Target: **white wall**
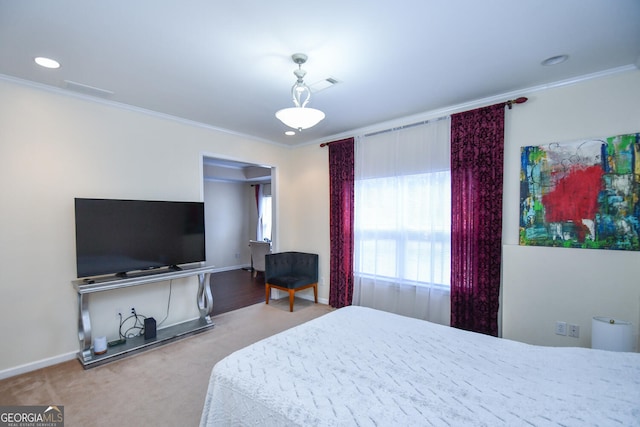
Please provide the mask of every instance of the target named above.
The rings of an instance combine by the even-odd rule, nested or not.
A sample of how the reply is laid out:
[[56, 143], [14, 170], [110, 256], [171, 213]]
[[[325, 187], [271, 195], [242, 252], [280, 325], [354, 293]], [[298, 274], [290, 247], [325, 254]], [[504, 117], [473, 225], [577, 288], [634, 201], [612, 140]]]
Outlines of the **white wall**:
[[[592, 137], [640, 132], [640, 71], [635, 70], [554, 88], [541, 89], [521, 94], [529, 98], [528, 102], [507, 111], [505, 127], [505, 157], [503, 235], [504, 242], [502, 320], [504, 337], [529, 343], [559, 346], [590, 346], [591, 318], [595, 315], [608, 315], [634, 321], [636, 335], [640, 321], [640, 252], [522, 247], [518, 246], [520, 147]], [[296, 179], [289, 197], [284, 197], [283, 223], [297, 231], [285, 243], [288, 248], [316, 248], [321, 255], [321, 273], [325, 284], [319, 288], [320, 298], [329, 298], [329, 227], [328, 152], [315, 144], [296, 149], [287, 179]], [[577, 324], [581, 327], [579, 339], [555, 335], [556, 320]], [[428, 119], [444, 114], [425, 113], [423, 118]]]
[[[276, 250], [309, 250], [320, 254], [320, 298], [326, 301], [329, 295], [329, 194], [327, 150], [316, 144], [290, 149], [141, 113], [98, 104], [0, 79], [0, 199], [3, 203], [0, 212], [0, 260], [0, 336], [4, 339], [0, 356], [0, 376], [70, 357], [77, 351], [76, 320], [76, 296], [70, 282], [75, 276], [73, 197], [111, 197], [182, 200], [203, 200], [201, 155], [275, 166]], [[507, 112], [505, 157], [504, 254], [503, 336], [527, 342], [552, 345], [589, 345], [590, 316], [601, 314], [628, 318], [638, 324], [640, 311], [639, 270], [640, 253], [517, 247], [519, 162], [519, 146], [640, 131], [640, 72], [636, 71], [528, 94], [530, 101]], [[168, 287], [161, 284], [152, 291], [129, 290], [102, 304], [103, 315], [95, 314], [94, 327], [112, 328], [115, 308], [133, 302], [163, 315]], [[170, 322], [197, 315], [194, 299], [196, 282], [175, 283]], [[552, 325], [557, 319], [580, 324], [582, 337], [577, 342], [555, 336]]]
[[[318, 297], [321, 302], [328, 303], [329, 295], [329, 274], [330, 268], [329, 255], [330, 251], [329, 220], [329, 192], [328, 147], [321, 148], [318, 143], [296, 148], [287, 172], [281, 175], [279, 179], [289, 183], [289, 192], [280, 191], [275, 198], [280, 207], [278, 215], [281, 232], [287, 230], [291, 231], [275, 241], [279, 243], [279, 251], [292, 250], [319, 254], [319, 274]], [[299, 293], [302, 297], [313, 298], [313, 291], [309, 289]]]
[[[503, 294], [503, 337], [535, 344], [590, 347], [591, 318], [597, 315], [617, 317], [633, 322], [637, 336], [640, 319], [640, 253], [602, 250], [525, 247], [518, 246], [520, 147], [640, 132], [640, 71], [629, 72], [530, 94], [528, 103], [516, 107], [507, 114], [505, 137], [504, 235]], [[580, 339], [555, 335], [555, 321], [564, 321], [580, 325]]]
[[[248, 183], [236, 182], [204, 181], [204, 195], [205, 207], [207, 264], [213, 266], [217, 269], [228, 269], [244, 267], [250, 265], [250, 252], [248, 244], [250, 239], [255, 239], [255, 223], [257, 214], [252, 213], [256, 211], [255, 204], [255, 198], [253, 189]], [[249, 220], [253, 218], [253, 223]]]
[[[0, 211], [0, 335], [3, 341], [0, 356], [0, 377], [71, 357], [78, 351], [76, 294], [70, 282], [76, 278], [73, 197], [91, 197], [199, 201], [203, 198], [202, 156], [219, 157], [251, 163], [272, 165], [286, 173], [292, 150], [273, 144], [269, 144], [140, 112], [88, 101], [59, 92], [49, 91], [8, 80], [0, 79]], [[134, 304], [142, 314], [163, 318], [166, 311], [168, 284], [163, 283], [146, 292], [147, 286], [111, 293], [101, 302], [91, 296], [91, 313], [94, 332], [112, 336], [117, 335], [116, 309]], [[199, 316], [195, 301], [197, 279], [174, 281], [172, 308], [167, 324]], [[286, 240], [295, 231], [285, 227], [280, 232]], [[281, 181], [283, 194], [289, 192], [286, 181]]]

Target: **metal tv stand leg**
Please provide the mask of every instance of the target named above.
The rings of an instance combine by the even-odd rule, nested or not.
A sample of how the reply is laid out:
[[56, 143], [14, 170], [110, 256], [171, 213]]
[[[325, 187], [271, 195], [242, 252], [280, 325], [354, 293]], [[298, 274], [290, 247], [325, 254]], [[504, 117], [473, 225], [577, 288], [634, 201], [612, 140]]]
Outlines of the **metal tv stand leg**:
[[199, 287], [197, 295], [197, 302], [201, 318], [203, 318], [208, 324], [212, 323], [211, 317], [213, 313], [213, 297], [210, 286], [210, 273], [209, 272], [205, 273], [198, 274], [199, 280]]
[[89, 361], [92, 359], [91, 344], [91, 323], [88, 308], [87, 300], [83, 298], [83, 294], [79, 293], [78, 296], [78, 336], [80, 343], [82, 361]]

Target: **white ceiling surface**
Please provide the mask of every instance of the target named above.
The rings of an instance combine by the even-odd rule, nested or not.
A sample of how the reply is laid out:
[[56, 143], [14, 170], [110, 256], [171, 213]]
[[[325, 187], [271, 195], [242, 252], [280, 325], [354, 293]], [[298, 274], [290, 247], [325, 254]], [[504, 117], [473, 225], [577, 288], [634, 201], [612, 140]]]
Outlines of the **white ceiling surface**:
[[235, 182], [271, 182], [271, 168], [247, 163], [214, 158], [209, 158], [205, 157], [203, 160], [203, 171], [204, 179], [210, 181]]
[[[68, 90], [65, 80], [112, 92], [103, 99], [200, 123], [220, 129], [273, 142], [292, 145], [325, 140], [374, 125], [484, 99], [612, 71], [630, 69], [637, 64], [640, 53], [640, 0], [399, 0], [395, 1], [335, 0], [279, 1], [247, 0], [222, 1], [94, 0], [0, 0], [0, 74]], [[290, 138], [283, 134], [288, 128], [273, 117], [276, 110], [292, 106], [289, 90], [295, 80], [291, 54], [300, 52], [308, 54], [306, 83], [310, 85], [332, 76], [340, 83], [313, 95], [309, 106], [325, 111], [327, 117], [318, 125]], [[50, 56], [63, 64], [58, 70], [43, 69], [32, 62], [35, 56]], [[541, 66], [542, 59], [561, 54], [571, 55], [567, 62], [554, 66]]]

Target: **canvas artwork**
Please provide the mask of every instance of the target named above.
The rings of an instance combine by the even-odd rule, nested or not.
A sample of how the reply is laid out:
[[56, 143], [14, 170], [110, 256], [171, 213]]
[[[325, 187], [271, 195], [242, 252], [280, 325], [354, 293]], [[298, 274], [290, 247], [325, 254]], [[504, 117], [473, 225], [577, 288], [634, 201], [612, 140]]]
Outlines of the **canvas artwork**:
[[520, 210], [520, 245], [625, 250], [640, 250], [640, 133], [565, 143], [554, 143], [542, 146], [521, 147]]

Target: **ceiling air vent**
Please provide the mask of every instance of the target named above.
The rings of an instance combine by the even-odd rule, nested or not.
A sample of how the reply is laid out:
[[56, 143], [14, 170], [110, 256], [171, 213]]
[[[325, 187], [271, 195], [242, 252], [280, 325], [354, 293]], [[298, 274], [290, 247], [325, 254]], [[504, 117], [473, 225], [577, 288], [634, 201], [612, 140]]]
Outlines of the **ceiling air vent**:
[[326, 89], [340, 82], [336, 79], [332, 77], [328, 77], [328, 78], [312, 84], [309, 87], [312, 93], [316, 93]]

